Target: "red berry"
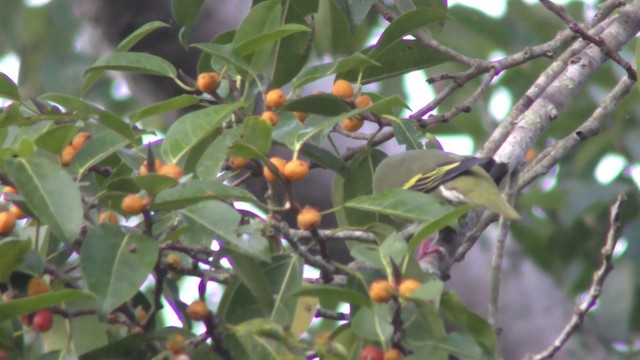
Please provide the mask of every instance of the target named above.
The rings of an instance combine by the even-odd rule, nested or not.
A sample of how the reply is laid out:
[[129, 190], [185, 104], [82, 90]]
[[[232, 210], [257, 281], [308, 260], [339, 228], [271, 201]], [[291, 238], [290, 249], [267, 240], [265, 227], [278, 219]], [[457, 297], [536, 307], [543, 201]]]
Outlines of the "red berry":
[[46, 332], [50, 330], [53, 324], [53, 319], [51, 310], [47, 309], [43, 309], [45, 310], [40, 310], [36, 312], [33, 318], [33, 328], [38, 332]]

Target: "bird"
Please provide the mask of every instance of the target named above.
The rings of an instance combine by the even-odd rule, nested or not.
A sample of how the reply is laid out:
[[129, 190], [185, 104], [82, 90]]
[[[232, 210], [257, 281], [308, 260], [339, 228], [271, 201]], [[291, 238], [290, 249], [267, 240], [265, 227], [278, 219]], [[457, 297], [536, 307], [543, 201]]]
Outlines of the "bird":
[[496, 162], [493, 158], [464, 156], [433, 149], [417, 149], [389, 156], [379, 163], [374, 173], [372, 184], [373, 194], [396, 188], [429, 193], [454, 206], [459, 206], [465, 204], [490, 210], [510, 220], [520, 219], [518, 212], [503, 198], [498, 185], [508, 171], [507, 164]]

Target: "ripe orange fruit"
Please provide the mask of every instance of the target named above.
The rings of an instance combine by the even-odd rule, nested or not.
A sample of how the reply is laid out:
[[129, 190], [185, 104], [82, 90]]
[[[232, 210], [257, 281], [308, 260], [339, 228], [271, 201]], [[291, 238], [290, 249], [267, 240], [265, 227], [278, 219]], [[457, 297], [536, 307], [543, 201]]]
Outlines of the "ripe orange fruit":
[[277, 88], [271, 90], [266, 94], [265, 101], [266, 106], [273, 108], [278, 108], [285, 104], [286, 98], [286, 97], [284, 93], [281, 89]]
[[196, 89], [201, 92], [206, 93], [212, 93], [216, 91], [219, 87], [221, 82], [221, 79], [219, 74], [215, 72], [210, 72], [206, 73], [202, 73], [198, 76], [196, 84]]
[[68, 166], [70, 163], [73, 157], [77, 151], [75, 148], [70, 145], [67, 145], [63, 151], [60, 156], [60, 161], [62, 166]]
[[346, 118], [341, 121], [342, 127], [348, 132], [355, 132], [359, 130], [363, 125], [365, 121], [357, 117], [349, 117], [351, 118]]
[[334, 82], [332, 90], [332, 94], [336, 96], [340, 97], [345, 100], [349, 100], [353, 98], [354, 94], [354, 90], [351, 83], [343, 79], [339, 79]]
[[398, 291], [399, 295], [405, 297], [409, 296], [418, 288], [422, 285], [419, 281], [416, 280], [411, 278], [409, 278], [402, 280], [402, 281], [398, 287]]
[[364, 347], [362, 351], [360, 356], [360, 360], [383, 360], [383, 353], [381, 349], [377, 346], [373, 345], [369, 345]]
[[[284, 172], [284, 169], [287, 163], [287, 161], [281, 158], [277, 157], [271, 157], [270, 161], [278, 170], [281, 174]], [[279, 178], [275, 175], [277, 174], [272, 173], [270, 169], [265, 165], [263, 168], [263, 174], [266, 180], [271, 183], [275, 183], [278, 179]]]
[[[140, 176], [144, 176], [150, 173], [148, 166], [148, 164], [146, 159], [140, 166], [139, 171]], [[154, 168], [152, 172], [157, 173], [164, 165], [160, 159], [155, 159], [154, 164]]]
[[171, 266], [177, 268], [181, 267], [181, 260], [180, 256], [174, 253], [170, 253], [172, 254], [168, 254], [166, 258], [167, 263]]
[[299, 112], [294, 112], [294, 116], [302, 123], [304, 123], [306, 120], [308, 116], [308, 114], [307, 113]]
[[321, 214], [315, 209], [306, 205], [302, 210], [300, 210], [297, 216], [297, 224], [300, 229], [309, 231], [316, 228], [320, 225], [321, 221]]
[[534, 159], [538, 154], [538, 153], [535, 149], [531, 149], [526, 153], [524, 161], [528, 162]]
[[156, 171], [160, 175], [171, 177], [177, 180], [181, 178], [183, 176], [183, 172], [180, 166], [176, 164], [172, 163], [170, 163], [160, 167], [160, 169]]
[[295, 160], [288, 162], [284, 168], [283, 174], [286, 179], [293, 182], [300, 181], [304, 179], [308, 174], [309, 170], [309, 166], [307, 162], [300, 160]]
[[10, 186], [5, 186], [3, 190], [3, 192], [2, 197], [4, 201], [9, 201], [8, 198], [7, 194], [17, 194], [17, 190], [14, 187]]
[[355, 105], [360, 108], [365, 107], [366, 107], [372, 104], [372, 99], [367, 95], [359, 95], [355, 100]]
[[147, 319], [148, 315], [146, 311], [144, 309], [140, 308], [139, 308], [135, 310], [136, 319], [140, 322], [142, 323], [143, 322]]
[[39, 332], [46, 332], [50, 330], [53, 324], [53, 316], [51, 310], [47, 309], [43, 309], [45, 310], [40, 310], [35, 313], [33, 317], [33, 329]]
[[174, 334], [169, 337], [165, 343], [165, 348], [173, 354], [178, 354], [182, 352], [184, 350], [185, 346], [185, 339], [183, 335], [179, 334]]
[[391, 348], [384, 353], [383, 360], [401, 360], [403, 359], [403, 355], [399, 350], [395, 348]]
[[98, 223], [102, 223], [107, 222], [107, 223], [115, 225], [119, 223], [119, 221], [118, 217], [116, 213], [111, 211], [106, 211], [102, 213], [101, 213], [98, 218]]
[[14, 204], [11, 208], [10, 210], [11, 214], [12, 212], [16, 218], [17, 219], [23, 219], [27, 217], [27, 215], [24, 211]]
[[48, 284], [43, 278], [39, 277], [34, 277], [29, 280], [27, 288], [27, 295], [29, 296], [33, 296], [48, 293], [49, 291], [49, 286]]
[[387, 302], [392, 298], [394, 287], [389, 281], [385, 280], [376, 280], [372, 282], [369, 288], [369, 296], [371, 300], [378, 303], [382, 303]]
[[234, 170], [238, 170], [242, 169], [246, 167], [249, 161], [246, 158], [238, 156], [231, 156], [228, 161], [229, 166]]
[[200, 300], [196, 300], [187, 307], [187, 313], [190, 318], [195, 321], [200, 321], [204, 320], [209, 313], [209, 309], [204, 302]]
[[70, 146], [74, 148], [76, 152], [82, 148], [86, 142], [87, 141], [91, 138], [91, 134], [87, 132], [78, 132], [73, 138], [70, 144]]
[[133, 215], [139, 214], [147, 207], [149, 203], [136, 194], [129, 194], [122, 199], [121, 205], [122, 212]]
[[273, 126], [277, 125], [278, 121], [279, 121], [279, 117], [275, 112], [271, 111], [265, 111], [261, 114], [261, 118], [267, 120]]
[[4, 211], [0, 212], [0, 235], [6, 235], [10, 233], [14, 228], [16, 224], [16, 217], [12, 212], [8, 211]]

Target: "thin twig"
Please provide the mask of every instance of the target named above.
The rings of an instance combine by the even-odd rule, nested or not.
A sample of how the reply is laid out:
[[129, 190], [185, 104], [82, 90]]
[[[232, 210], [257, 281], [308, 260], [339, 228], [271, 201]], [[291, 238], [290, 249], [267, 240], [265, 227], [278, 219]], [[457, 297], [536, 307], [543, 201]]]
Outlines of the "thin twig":
[[609, 224], [609, 228], [604, 246], [601, 251], [602, 257], [602, 262], [600, 266], [594, 273], [587, 299], [581, 304], [574, 309], [574, 314], [552, 345], [542, 352], [529, 357], [530, 359], [539, 360], [550, 359], [563, 347], [582, 324], [588, 312], [596, 303], [602, 292], [603, 285], [609, 273], [613, 270], [612, 255], [618, 239], [618, 233], [620, 226], [620, 208], [625, 198], [624, 194], [620, 194], [610, 209]]
[[571, 31], [579, 35], [582, 39], [592, 43], [601, 49], [601, 51], [614, 61], [619, 64], [622, 68], [626, 70], [628, 77], [633, 80], [637, 80], [637, 74], [632, 65], [621, 57], [619, 53], [607, 45], [605, 41], [599, 36], [595, 36], [591, 34], [573, 19], [568, 13], [564, 7], [556, 4], [549, 0], [539, 0], [542, 4], [542, 5], [555, 14], [567, 25]]
[[315, 317], [321, 318], [329, 320], [342, 321], [349, 321], [350, 319], [350, 315], [346, 313], [332, 311], [320, 308], [318, 308], [315, 314]]
[[[502, 330], [499, 319], [500, 291], [502, 265], [506, 244], [508, 238], [510, 221], [501, 216], [499, 227], [499, 234], [496, 240], [491, 264], [490, 279], [490, 297], [488, 307], [488, 321], [492, 326], [497, 337], [499, 340]], [[500, 358], [499, 354], [496, 354], [496, 358]], [[498, 346], [498, 352], [500, 347]]]

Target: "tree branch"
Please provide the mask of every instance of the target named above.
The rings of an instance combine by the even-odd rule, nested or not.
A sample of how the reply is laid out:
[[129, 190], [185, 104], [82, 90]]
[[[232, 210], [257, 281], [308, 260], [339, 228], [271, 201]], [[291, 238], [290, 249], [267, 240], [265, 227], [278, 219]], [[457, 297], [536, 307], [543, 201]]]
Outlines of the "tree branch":
[[609, 273], [613, 270], [612, 255], [618, 239], [618, 233], [620, 226], [620, 208], [625, 198], [624, 194], [620, 194], [610, 209], [609, 224], [609, 228], [605, 244], [601, 251], [602, 257], [602, 262], [599, 268], [594, 272], [593, 277], [589, 291], [588, 298], [581, 304], [575, 308], [574, 314], [561, 333], [551, 346], [542, 352], [532, 356], [528, 356], [527, 359], [542, 360], [551, 358], [563, 347], [582, 324], [588, 311], [595, 305], [602, 292], [603, 285]]

